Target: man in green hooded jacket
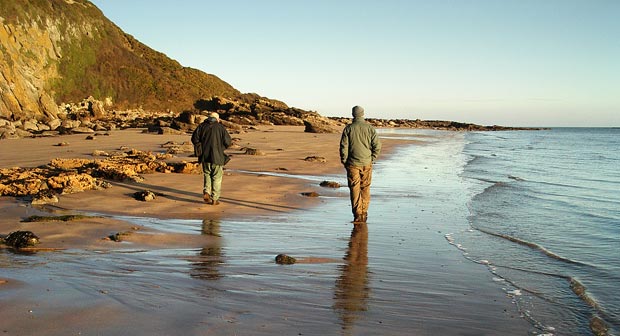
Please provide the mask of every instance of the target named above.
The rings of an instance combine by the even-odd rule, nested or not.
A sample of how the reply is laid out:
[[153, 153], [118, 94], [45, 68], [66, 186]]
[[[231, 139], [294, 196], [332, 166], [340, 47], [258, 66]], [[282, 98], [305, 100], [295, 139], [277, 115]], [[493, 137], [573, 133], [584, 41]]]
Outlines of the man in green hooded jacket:
[[347, 179], [350, 192], [350, 197], [354, 219], [353, 223], [366, 223], [368, 214], [367, 215], [370, 199], [370, 189], [372, 174], [372, 165], [379, 155], [381, 148], [381, 143], [375, 129], [364, 118], [364, 109], [360, 106], [355, 106], [352, 108], [353, 122], [345, 127], [342, 133], [340, 144], [340, 153], [341, 163], [344, 165], [347, 172]]

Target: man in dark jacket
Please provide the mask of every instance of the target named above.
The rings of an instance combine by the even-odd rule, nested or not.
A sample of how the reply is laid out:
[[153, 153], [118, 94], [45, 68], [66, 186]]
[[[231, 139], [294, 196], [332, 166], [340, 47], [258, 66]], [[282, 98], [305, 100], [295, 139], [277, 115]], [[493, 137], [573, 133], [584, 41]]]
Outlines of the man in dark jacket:
[[372, 173], [372, 165], [379, 155], [381, 148], [381, 144], [376, 131], [364, 118], [364, 109], [360, 106], [356, 106], [352, 108], [353, 122], [345, 127], [342, 134], [340, 144], [340, 153], [341, 163], [345, 166], [347, 173], [348, 186], [350, 190], [350, 195], [352, 210], [354, 217], [354, 223], [365, 223], [367, 220], [367, 215], [370, 199], [370, 189]]
[[225, 127], [219, 121], [219, 115], [213, 111], [207, 119], [196, 128], [192, 135], [191, 140], [194, 146], [195, 153], [202, 165], [203, 171], [203, 198], [206, 203], [214, 205], [218, 205], [221, 192], [221, 186], [223, 175], [223, 167], [229, 158], [223, 151], [230, 146], [232, 142], [231, 138]]

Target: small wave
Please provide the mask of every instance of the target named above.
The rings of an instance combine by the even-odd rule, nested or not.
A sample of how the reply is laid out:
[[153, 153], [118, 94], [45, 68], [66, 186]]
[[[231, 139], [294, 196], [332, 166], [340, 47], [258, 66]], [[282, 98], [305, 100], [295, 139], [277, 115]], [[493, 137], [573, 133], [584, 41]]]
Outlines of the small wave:
[[498, 139], [502, 140], [506, 140], [510, 139], [507, 137], [496, 135], [498, 134], [490, 133], [481, 132], [475, 134], [478, 135], [482, 137], [486, 137]]
[[487, 159], [485, 156], [479, 155], [471, 155], [470, 154], [469, 159], [466, 163], [466, 165], [472, 165], [480, 161]]
[[570, 280], [570, 286], [571, 290], [585, 302], [590, 306], [596, 309], [598, 308], [598, 305], [595, 300], [588, 296], [586, 291], [586, 287], [580, 282], [576, 279], [571, 277], [569, 280]]
[[508, 178], [516, 181], [526, 181], [526, 180], [517, 176], [509, 175], [508, 174]]
[[[536, 193], [532, 193], [522, 196], [525, 198], [541, 202], [540, 204], [557, 209], [561, 209], [566, 213], [576, 214], [588, 218], [604, 220], [612, 223], [619, 219], [611, 213], [611, 212], [618, 208], [620, 202], [612, 200], [599, 198], [575, 195], [570, 195], [548, 192], [540, 192]], [[582, 204], [593, 204], [586, 207]]]
[[[568, 281], [570, 289], [584, 302], [589, 306], [593, 308], [595, 312], [590, 321], [590, 328], [595, 335], [605, 335], [609, 327], [605, 320], [613, 320], [604, 311], [595, 299], [588, 294], [586, 288], [583, 284], [573, 277], [559, 274], [554, 274], [543, 272], [529, 270], [525, 270], [509, 266], [499, 266], [523, 271], [547, 275], [565, 279]], [[478, 228], [473, 228], [481, 232], [541, 251], [546, 255], [556, 260], [571, 264], [589, 267], [593, 266], [577, 261], [562, 257], [552, 252], [537, 244], [523, 240], [518, 238], [484, 229]], [[538, 293], [521, 287], [509, 280], [504, 278], [509, 283], [519, 290], [525, 290], [527, 292], [547, 300], [542, 293]], [[480, 264], [491, 266], [490, 262], [486, 260], [475, 260], [468, 258], [473, 261]], [[453, 239], [451, 239], [450, 244], [459, 247]], [[522, 295], [520, 291], [519, 294], [513, 293], [507, 293], [516, 296]], [[493, 265], [494, 268], [499, 265]]]
[[500, 190], [504, 189], [509, 190], [516, 188], [515, 187], [506, 182], [488, 180], [487, 182], [492, 183], [494, 183], [493, 184], [485, 188], [479, 195], [486, 193], [496, 192], [496, 190]]
[[[521, 287], [509, 279], [500, 276], [497, 272], [497, 267], [488, 260], [478, 260], [468, 256], [466, 252], [463, 252], [463, 256], [469, 261], [486, 266], [493, 275], [494, 273], [493, 281], [500, 283], [505, 283], [513, 287], [512, 291], [505, 288], [504, 289], [507, 295], [514, 298], [522, 296], [523, 291], [542, 299], [547, 300], [541, 293], [527, 288]], [[517, 305], [517, 309], [521, 312], [523, 318], [531, 324], [535, 328], [542, 331], [554, 331], [553, 327], [546, 326], [536, 319], [526, 310], [520, 305], [518, 300], [512, 301]], [[450, 233], [443, 235], [449, 244], [457, 248], [462, 251], [464, 251], [461, 245], [456, 243], [452, 233]], [[522, 271], [527, 272], [527, 270], [523, 270]], [[506, 268], [512, 268], [511, 266]]]
[[574, 189], [581, 190], [585, 190], [590, 189], [589, 187], [573, 184], [562, 183], [543, 181], [533, 181], [538, 184], [550, 186], [561, 187]]
[[507, 294], [514, 296], [521, 296], [522, 294], [521, 290], [519, 289], [513, 289], [515, 290], [508, 291]]
[[[515, 298], [523, 296], [523, 292], [533, 295], [550, 303], [554, 304], [553, 300], [549, 298], [543, 293], [530, 289], [521, 286], [509, 279], [501, 276], [496, 272], [496, 268], [499, 267], [517, 270], [524, 272], [540, 274], [565, 279], [568, 283], [570, 288], [581, 300], [594, 309], [593, 315], [590, 319], [589, 326], [594, 335], [608, 335], [609, 325], [606, 321], [614, 321], [601, 308], [594, 298], [588, 295], [586, 288], [583, 284], [573, 277], [560, 274], [556, 274], [523, 269], [511, 266], [494, 265], [488, 260], [483, 259], [477, 260], [464, 254], [465, 258], [475, 263], [487, 266], [494, 276], [492, 280], [499, 283], [506, 283], [513, 287], [513, 289], [504, 289], [509, 297]], [[554, 327], [546, 326], [531, 315], [529, 311], [523, 309], [517, 300], [515, 302], [523, 317], [536, 328], [547, 333], [539, 335], [553, 335]], [[445, 235], [446, 240], [452, 245], [463, 251], [465, 250], [461, 245], [455, 242], [452, 232]], [[496, 236], [504, 238], [504, 236], [492, 233], [487, 233]], [[538, 245], [525, 242], [525, 246]], [[574, 261], [569, 261], [572, 263], [579, 263]]]
[[473, 228], [477, 230], [486, 234], [490, 235], [510, 241], [540, 251], [546, 255], [552, 258], [566, 263], [585, 266], [590, 266], [590, 265], [577, 261], [567, 258], [561, 256], [535, 243], [527, 241], [508, 235], [495, 232], [485, 229], [477, 227]]
[[451, 236], [454, 234], [449, 233], [444, 236], [448, 243], [454, 246], [458, 249], [464, 252], [466, 252], [466, 248], [463, 247], [462, 244], [459, 244], [455, 243], [454, 238]]
[[494, 180], [492, 180], [487, 178], [475, 177], [471, 177], [472, 179], [483, 182], [488, 183], [492, 185], [494, 185], [501, 182]]
[[595, 299], [588, 295], [586, 287], [582, 283], [576, 279], [570, 276], [569, 283], [570, 289], [582, 300], [587, 304], [594, 309], [596, 313], [591, 317], [589, 326], [594, 335], [607, 335], [607, 331], [609, 330], [609, 326], [605, 321], [605, 319], [609, 318], [601, 308], [597, 301]]

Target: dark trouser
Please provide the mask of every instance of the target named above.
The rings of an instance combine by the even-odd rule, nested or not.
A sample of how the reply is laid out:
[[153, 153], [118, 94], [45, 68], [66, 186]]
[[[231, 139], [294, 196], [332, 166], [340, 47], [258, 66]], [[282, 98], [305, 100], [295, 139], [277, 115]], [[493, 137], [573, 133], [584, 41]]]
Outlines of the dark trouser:
[[346, 166], [348, 184], [353, 214], [356, 219], [366, 218], [370, 200], [370, 189], [372, 174], [372, 165], [360, 167], [354, 166]]

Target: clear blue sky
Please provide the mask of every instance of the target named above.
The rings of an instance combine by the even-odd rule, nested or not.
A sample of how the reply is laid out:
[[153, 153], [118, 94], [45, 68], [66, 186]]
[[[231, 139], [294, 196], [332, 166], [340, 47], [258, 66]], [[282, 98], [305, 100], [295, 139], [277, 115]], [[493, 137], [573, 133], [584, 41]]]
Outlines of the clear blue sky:
[[516, 126], [620, 126], [620, 1], [616, 0], [440, 0], [436, 1], [396, 0], [374, 1], [354, 0], [230, 0], [222, 1], [190, 0], [168, 1], [146, 0], [94, 0], [94, 4], [113, 22], [140, 41], [187, 66], [216, 75], [243, 92], [252, 92], [283, 101], [290, 106], [317, 111], [324, 116], [349, 116], [352, 105], [363, 105], [367, 117], [453, 120], [467, 122]]

